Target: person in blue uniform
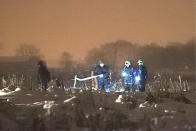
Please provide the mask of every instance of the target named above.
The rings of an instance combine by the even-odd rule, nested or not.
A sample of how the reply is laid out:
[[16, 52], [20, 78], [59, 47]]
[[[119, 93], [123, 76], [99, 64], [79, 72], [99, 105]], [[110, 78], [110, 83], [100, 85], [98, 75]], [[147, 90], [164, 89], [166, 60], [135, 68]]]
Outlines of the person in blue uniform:
[[110, 92], [109, 85], [109, 70], [108, 66], [106, 66], [104, 62], [101, 60], [100, 60], [98, 65], [95, 67], [95, 72], [94, 70], [96, 76], [97, 75], [101, 75], [97, 77], [98, 86], [98, 90], [101, 91], [103, 87], [104, 87], [104, 88], [106, 92]]
[[144, 92], [145, 90], [146, 81], [147, 77], [148, 73], [147, 75], [147, 69], [145, 65], [144, 67], [144, 64], [142, 60], [138, 60], [137, 65], [137, 69], [135, 75], [135, 85], [138, 91], [139, 89], [140, 92]]
[[133, 85], [134, 83], [134, 76], [133, 72], [134, 74], [134, 69], [130, 61], [125, 61], [125, 65], [123, 69], [122, 68], [121, 76], [123, 83], [123, 84], [125, 88], [125, 92], [129, 92], [130, 90], [134, 91]]

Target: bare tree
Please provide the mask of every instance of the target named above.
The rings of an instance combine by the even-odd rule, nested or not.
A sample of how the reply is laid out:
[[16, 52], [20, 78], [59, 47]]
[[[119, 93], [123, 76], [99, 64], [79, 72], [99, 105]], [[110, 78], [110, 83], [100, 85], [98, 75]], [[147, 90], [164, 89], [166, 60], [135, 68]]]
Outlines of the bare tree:
[[33, 45], [27, 44], [20, 44], [18, 48], [16, 50], [16, 56], [21, 57], [23, 59], [28, 59], [37, 58], [41, 58], [42, 57], [39, 49]]
[[70, 72], [72, 72], [74, 68], [74, 63], [73, 58], [71, 54], [65, 51], [66, 52], [63, 52], [60, 63], [63, 67], [66, 74], [70, 74]]
[[115, 71], [115, 70], [119, 70], [118, 68], [122, 67], [123, 64], [125, 60], [129, 60], [134, 61], [136, 60], [138, 55], [137, 54], [137, 46], [129, 42], [122, 40], [121, 40], [114, 42], [105, 44], [101, 46], [100, 47], [100, 48], [90, 50], [87, 55], [85, 59], [86, 63], [90, 63], [91, 65], [93, 64], [97, 64], [98, 60], [103, 60], [109, 65], [111, 69]]

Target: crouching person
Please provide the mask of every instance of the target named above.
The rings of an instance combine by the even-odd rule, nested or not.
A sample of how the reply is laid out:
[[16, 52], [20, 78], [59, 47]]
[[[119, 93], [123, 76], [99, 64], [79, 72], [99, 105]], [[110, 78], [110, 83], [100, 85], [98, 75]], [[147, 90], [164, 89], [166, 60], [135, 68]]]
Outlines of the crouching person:
[[134, 71], [133, 66], [132, 66], [130, 61], [125, 61], [125, 65], [123, 69], [122, 68], [121, 76], [123, 83], [123, 84], [125, 88], [125, 92], [130, 92], [132, 89], [132, 92], [134, 92], [133, 83], [134, 83], [133, 79], [134, 81], [134, 76], [133, 75]]
[[42, 89], [46, 91], [48, 87], [48, 83], [50, 80], [50, 73], [47, 68], [46, 63], [44, 61], [40, 60], [38, 63], [38, 81], [41, 85], [42, 88], [44, 88]]
[[106, 92], [110, 92], [109, 85], [109, 68], [105, 65], [103, 61], [100, 60], [99, 63], [99, 65], [97, 65], [94, 72], [95, 72], [95, 75], [99, 75], [97, 78], [98, 88], [99, 92], [100, 90], [101, 92], [103, 85]]
[[139, 90], [140, 92], [144, 92], [145, 91], [145, 87], [147, 76], [147, 70], [145, 66], [144, 65], [143, 61], [142, 60], [138, 60], [137, 64], [137, 66], [138, 64], [137, 69], [135, 73], [135, 85], [138, 91]]

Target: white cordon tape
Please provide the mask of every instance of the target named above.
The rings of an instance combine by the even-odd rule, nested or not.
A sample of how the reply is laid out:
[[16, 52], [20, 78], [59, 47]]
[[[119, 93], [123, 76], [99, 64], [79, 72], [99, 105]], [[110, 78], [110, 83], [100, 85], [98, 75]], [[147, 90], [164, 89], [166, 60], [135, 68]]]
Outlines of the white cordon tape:
[[77, 74], [75, 77], [74, 80], [74, 87], [73, 85], [74, 89], [76, 85], [76, 81], [84, 81], [93, 79], [104, 75], [101, 75], [103, 74], [99, 75], [83, 78], [81, 78], [83, 79], [77, 78]]

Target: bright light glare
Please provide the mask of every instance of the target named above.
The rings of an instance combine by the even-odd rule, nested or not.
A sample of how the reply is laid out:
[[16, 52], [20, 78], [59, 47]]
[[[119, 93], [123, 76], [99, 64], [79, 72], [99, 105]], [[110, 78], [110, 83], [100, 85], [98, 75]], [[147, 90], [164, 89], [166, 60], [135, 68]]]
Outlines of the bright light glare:
[[140, 76], [136, 76], [135, 79], [136, 82], [140, 81]]
[[127, 73], [123, 72], [122, 71], [122, 75], [123, 77], [127, 76]]

